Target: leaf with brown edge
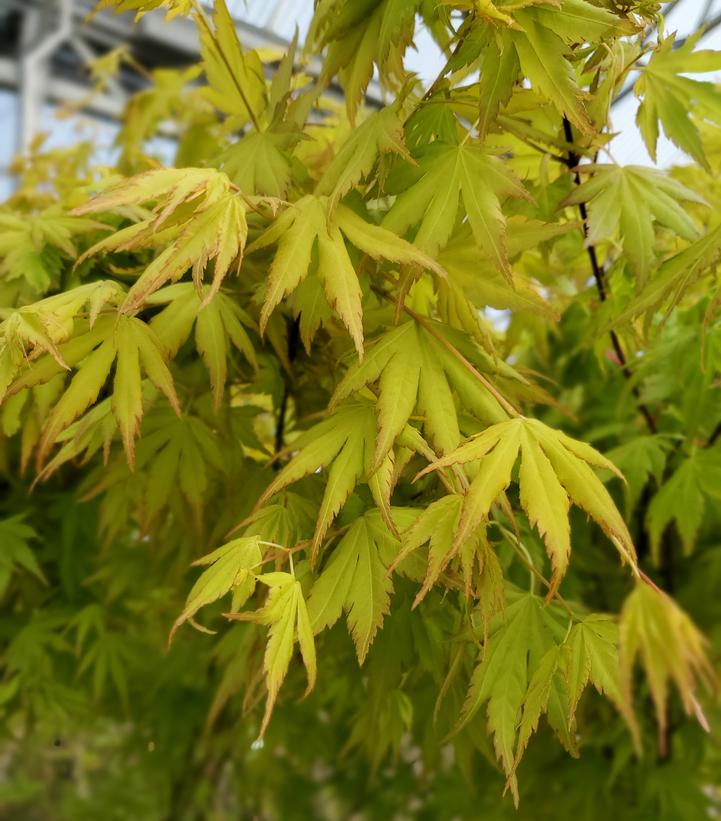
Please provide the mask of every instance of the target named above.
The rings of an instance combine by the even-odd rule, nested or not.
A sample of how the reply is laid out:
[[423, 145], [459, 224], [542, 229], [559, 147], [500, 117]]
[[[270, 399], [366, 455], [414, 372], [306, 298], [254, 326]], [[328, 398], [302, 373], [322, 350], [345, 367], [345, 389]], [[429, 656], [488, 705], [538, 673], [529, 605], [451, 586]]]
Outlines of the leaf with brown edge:
[[707, 656], [707, 641], [686, 613], [669, 596], [650, 584], [639, 581], [624, 603], [620, 618], [620, 670], [622, 697], [628, 711], [633, 712], [633, 682], [636, 659], [640, 660], [656, 710], [660, 751], [663, 756], [666, 751], [667, 707], [670, 683], [674, 683], [686, 715], [695, 716], [704, 729], [709, 730], [708, 724], [696, 695], [700, 685], [711, 690], [717, 686], [716, 675]]
[[479, 468], [466, 494], [458, 528], [455, 535], [454, 547], [466, 541], [487, 517], [493, 502], [511, 481], [511, 473], [520, 448], [523, 461], [519, 473], [520, 501], [531, 522], [541, 532], [554, 570], [550, 592], [555, 592], [568, 565], [570, 546], [568, 514], [569, 500], [587, 512], [607, 534], [618, 550], [622, 558], [636, 572], [635, 549], [626, 524], [600, 479], [592, 471], [589, 464], [608, 469], [621, 476], [616, 466], [588, 444], [576, 440], [535, 420], [517, 417], [488, 427], [454, 451], [433, 462], [418, 474], [416, 479], [434, 470], [479, 461]]
[[306, 695], [314, 688], [317, 675], [316, 651], [310, 619], [300, 583], [293, 574], [277, 571], [258, 575], [256, 579], [270, 588], [265, 605], [259, 610], [252, 612], [228, 613], [226, 617], [232, 620], [251, 621], [269, 627], [263, 665], [268, 696], [258, 738], [263, 737], [271, 717], [277, 696], [288, 670], [296, 641], [299, 647], [307, 675]]

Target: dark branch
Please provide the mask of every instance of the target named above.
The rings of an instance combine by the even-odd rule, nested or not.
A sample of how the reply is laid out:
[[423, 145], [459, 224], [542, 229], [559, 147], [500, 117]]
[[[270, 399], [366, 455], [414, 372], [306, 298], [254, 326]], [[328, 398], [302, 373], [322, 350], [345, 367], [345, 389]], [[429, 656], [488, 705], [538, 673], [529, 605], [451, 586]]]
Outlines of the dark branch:
[[[596, 286], [601, 302], [606, 302], [608, 295], [605, 272], [599, 261], [595, 246], [587, 243], [587, 250]], [[623, 374], [628, 380], [632, 380], [632, 374], [618, 336], [615, 331], [611, 329], [610, 334], [612, 345]], [[634, 384], [631, 389], [639, 409], [652, 433], [657, 433], [657, 425], [649, 409], [642, 400], [639, 388]], [[569, 169], [573, 172], [575, 184], [580, 186], [581, 182], [578, 166], [580, 157], [570, 148], [566, 163]], [[579, 203], [579, 212], [582, 217], [584, 237], [588, 237], [588, 213], [585, 203]], [[564, 116], [563, 121], [564, 135], [567, 142], [571, 145], [573, 144], [573, 133], [570, 121]]]

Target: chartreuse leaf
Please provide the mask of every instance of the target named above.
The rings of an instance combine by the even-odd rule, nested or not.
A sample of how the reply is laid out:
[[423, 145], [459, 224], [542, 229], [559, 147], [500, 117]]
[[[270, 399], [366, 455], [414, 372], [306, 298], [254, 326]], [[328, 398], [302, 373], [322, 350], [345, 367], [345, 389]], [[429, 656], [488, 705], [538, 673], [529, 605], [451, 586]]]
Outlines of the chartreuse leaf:
[[403, 139], [403, 124], [400, 118], [397, 106], [387, 106], [366, 119], [358, 128], [354, 129], [346, 141], [342, 144], [333, 160], [324, 173], [316, 189], [317, 195], [328, 195], [331, 207], [362, 179], [368, 176], [372, 170], [378, 156], [382, 153], [392, 152], [412, 161], [405, 147]]
[[[498, 309], [509, 309], [517, 312], [528, 311], [549, 317], [556, 315], [552, 304], [543, 297], [539, 285], [517, 268], [514, 269], [512, 283], [500, 272], [484, 250], [478, 247], [469, 228], [465, 226], [456, 231], [437, 258], [448, 274], [448, 283], [461, 290], [465, 297], [477, 308], [492, 307]], [[550, 224], [515, 216], [508, 219], [506, 225], [506, 238], [509, 257], [511, 261], [527, 250], [539, 248], [543, 243], [573, 229], [573, 223], [560, 224]]]
[[235, 25], [223, 0], [215, 0], [213, 16], [214, 31], [201, 11], [196, 14], [200, 36], [200, 47], [203, 67], [208, 80], [207, 95], [212, 104], [230, 117], [234, 128], [243, 127], [249, 120], [257, 122], [266, 105], [266, 84], [262, 64], [258, 53], [252, 50], [243, 51], [239, 42]]
[[[96, 328], [92, 328], [104, 308], [118, 305], [124, 297], [124, 290], [116, 283], [102, 280], [74, 288], [11, 311], [0, 325], [0, 402], [17, 375], [22, 371], [26, 371], [29, 361], [35, 360], [44, 352], [50, 355], [44, 366], [50, 373], [46, 379], [65, 370], [87, 354], [95, 343], [87, 344], [90, 339], [100, 339], [107, 328], [106, 319], [101, 319]], [[92, 331], [90, 336], [82, 334], [83, 329]], [[39, 367], [36, 360], [32, 367], [36, 373]], [[76, 337], [84, 337], [84, 341], [78, 342]]]
[[271, 572], [257, 576], [258, 580], [270, 588], [266, 603], [260, 610], [250, 613], [245, 612], [226, 614], [229, 619], [252, 621], [269, 627], [268, 640], [264, 657], [264, 670], [268, 695], [259, 737], [263, 736], [268, 725], [279, 690], [288, 670], [296, 640], [306, 669], [308, 681], [306, 695], [315, 685], [317, 670], [315, 645], [312, 626], [300, 583], [291, 573]]
[[3, 210], [0, 215], [0, 277], [9, 281], [24, 279], [33, 294], [43, 294], [48, 290], [64, 264], [64, 257], [75, 259], [77, 255], [74, 239], [76, 235], [88, 234], [95, 229], [107, 228], [104, 224], [70, 215], [57, 206], [52, 206], [35, 215]]
[[646, 516], [646, 521], [651, 539], [651, 547], [654, 560], [658, 563], [660, 559], [660, 543], [662, 535], [670, 523], [674, 521], [681, 537], [685, 555], [692, 553], [703, 518], [707, 499], [718, 500], [721, 496], [721, 460], [715, 448], [707, 450], [697, 450], [681, 463], [668, 479], [664, 482], [649, 504]]
[[329, 81], [337, 74], [344, 92], [349, 119], [353, 122], [364, 93], [373, 75], [374, 65], [378, 67], [382, 81], [396, 87], [407, 74], [403, 66], [403, 56], [412, 39], [416, 14], [422, 0], [380, 0], [368, 3], [354, 3], [343, 0], [329, 0], [319, 4], [308, 34], [308, 42], [318, 49], [327, 48], [327, 56], [324, 62], [322, 75], [323, 81]]
[[[522, 707], [533, 678], [542, 663], [547, 666], [551, 665], [546, 653], [554, 648], [554, 634], [559, 628], [549, 611], [542, 606], [542, 600], [531, 594], [520, 595], [493, 619], [489, 636], [480, 661], [474, 671], [458, 725], [459, 729], [467, 724], [483, 706], [487, 705], [488, 726], [493, 735], [496, 754], [508, 777], [514, 800], [518, 802], [518, 790], [514, 772], [515, 752]], [[532, 693], [532, 698], [538, 699], [543, 707], [543, 697]], [[533, 724], [529, 708], [528, 723]], [[534, 690], [539, 686], [534, 681]], [[524, 735], [529, 731], [524, 726]]]
[[346, 246], [344, 236], [359, 249], [375, 259], [383, 259], [401, 264], [415, 264], [443, 275], [441, 267], [427, 255], [386, 229], [368, 223], [344, 205], [340, 205], [329, 214], [330, 200], [325, 196], [307, 195], [286, 209], [262, 235], [248, 247], [251, 252], [278, 242], [278, 247], [270, 269], [265, 297], [260, 319], [260, 327], [262, 333], [272, 312], [282, 299], [296, 289], [307, 276], [312, 262], [313, 250], [317, 248], [316, 274], [322, 285], [326, 298], [350, 333], [359, 354], [363, 353], [363, 333], [360, 283]]
[[[293, 448], [297, 453], [269, 485], [256, 504], [256, 510], [282, 489], [308, 475], [327, 469], [326, 485], [318, 514], [313, 541], [313, 558], [316, 554], [331, 523], [358, 483], [366, 481], [379, 508], [388, 510], [388, 499], [392, 485], [393, 463], [389, 456], [377, 470], [373, 468], [373, 459], [376, 423], [373, 403], [366, 401], [355, 401], [338, 407], [330, 416], [299, 436], [293, 443]], [[419, 435], [409, 428], [404, 432], [403, 441], [407, 447], [428, 454], [429, 450]]]
[[665, 303], [670, 303], [669, 310], [679, 303], [684, 294], [716, 265], [721, 254], [721, 226], [717, 226], [683, 250], [667, 259], [660, 265], [641, 292], [630, 301], [609, 324], [616, 327], [644, 313], [649, 315]]
[[[390, 567], [392, 571], [411, 554], [423, 545], [428, 543], [428, 562], [424, 581], [413, 603], [413, 607], [417, 606], [436, 582], [443, 571], [462, 546], [454, 544], [454, 536], [458, 526], [463, 500], [461, 495], [448, 495], [429, 504], [407, 530], [402, 533], [400, 551]], [[470, 590], [470, 579], [466, 577], [466, 588]]]
[[660, 123], [666, 136], [677, 146], [691, 156], [703, 167], [710, 171], [697, 123], [706, 120], [721, 125], [721, 95], [716, 84], [682, 76], [686, 74], [701, 74], [721, 69], [721, 52], [712, 50], [694, 50], [702, 34], [701, 30], [696, 35], [687, 38], [677, 45], [674, 34], [661, 40], [646, 65], [642, 67], [634, 88], [635, 95], [642, 99], [637, 112], [636, 120], [651, 157], [655, 162]]
[[[568, 30], [568, 23], [555, 8], [544, 16], [538, 14], [538, 9], [527, 9], [523, 8], [513, 13], [519, 28], [508, 32], [515, 47], [522, 72], [528, 79], [533, 87], [546, 97], [561, 114], [565, 116], [584, 133], [592, 134], [592, 126], [585, 107], [582, 93], [577, 83], [573, 66], [567, 59], [570, 49], [562, 37]], [[588, 3], [578, 4], [592, 8]]]
[[569, 692], [569, 720], [573, 719], [580, 698], [587, 685], [591, 683], [599, 693], [606, 695], [624, 714], [633, 728], [632, 714], [627, 709], [622, 699], [618, 647], [618, 626], [614, 620], [601, 614], [591, 614], [573, 626], [563, 646], [563, 660], [565, 677]]
[[148, 325], [136, 318], [120, 315], [115, 329], [114, 340], [117, 357], [113, 390], [112, 408], [118, 423], [128, 462], [132, 469], [134, 461], [134, 442], [143, 413], [142, 394], [142, 371], [160, 389], [179, 415], [180, 411], [171, 375], [164, 360], [158, 341]]
[[627, 483], [625, 487], [626, 509], [627, 517], [635, 508], [643, 490], [650, 478], [654, 478], [659, 486], [662, 482], [662, 477], [666, 463], [667, 453], [670, 444], [661, 437], [652, 435], [644, 436], [640, 435], [608, 452], [607, 456], [622, 471]]
[[443, 454], [458, 446], [460, 439], [456, 407], [452, 391], [455, 387], [470, 409], [485, 418], [500, 420], [507, 416], [496, 401], [480, 383], [473, 380], [452, 355], [434, 336], [414, 320], [410, 320], [385, 333], [375, 342], [364, 359], [354, 364], [340, 382], [331, 399], [330, 408], [372, 382], [379, 381], [379, 395], [377, 404], [378, 430], [373, 467], [379, 466], [390, 450], [396, 438], [404, 429], [414, 410], [423, 416], [426, 435]]
[[167, 10], [166, 18], [170, 20], [179, 15], [186, 15], [190, 13], [193, 7], [192, 0], [100, 0], [96, 7], [96, 11], [107, 8], [111, 8], [115, 9], [117, 13], [128, 11], [136, 11], [135, 20], [139, 20], [147, 13], [152, 10], [162, 8]]
[[121, 433], [128, 463], [132, 468], [134, 461], [134, 441], [143, 412], [142, 380], [144, 375], [165, 395], [176, 413], [180, 412], [172, 377], [165, 361], [158, 339], [148, 325], [138, 318], [121, 315], [101, 317], [93, 327], [58, 347], [60, 357], [45, 354], [28, 364], [25, 371], [9, 387], [10, 393], [47, 382], [72, 365], [77, 365], [77, 370], [57, 403], [46, 418], [39, 443], [38, 460], [42, 463], [60, 434], [91, 405], [95, 402], [115, 362], [115, 372], [113, 384], [112, 409]]
[[168, 169], [145, 172], [120, 183], [75, 209], [74, 214], [82, 214], [115, 211], [126, 213], [129, 208], [155, 203], [151, 212], [139, 210], [140, 220], [100, 241], [85, 252], [80, 259], [100, 252], [133, 250], [159, 246], [164, 248], [145, 270], [131, 288], [122, 309], [129, 314], [139, 308], [149, 295], [167, 283], [176, 281], [191, 269], [195, 284], [199, 289], [209, 263], [213, 261], [213, 278], [204, 300], [208, 302], [218, 290], [233, 263], [240, 265], [247, 235], [246, 200], [232, 189], [228, 175], [213, 169], [196, 168]]
[[174, 623], [169, 636], [170, 642], [179, 627], [184, 623], [193, 619], [194, 615], [203, 607], [216, 601], [233, 590], [234, 596], [233, 604], [235, 609], [239, 608], [255, 589], [256, 573], [262, 560], [262, 550], [257, 536], [236, 538], [193, 562], [192, 566], [208, 567], [199, 577], [188, 595], [185, 607]]
[[243, 354], [247, 361], [257, 370], [257, 362], [255, 350], [245, 328], [255, 328], [255, 323], [233, 298], [220, 291], [210, 302], [206, 298], [208, 287], [199, 290], [191, 283], [180, 283], [163, 288], [147, 298], [150, 305], [165, 305], [164, 309], [154, 316], [150, 324], [160, 343], [169, 356], [174, 356], [189, 336], [195, 325], [195, 345], [209, 372], [215, 407], [219, 407], [221, 401], [227, 376], [227, 364], [232, 345]]
[[430, 146], [418, 156], [418, 168], [411, 171], [403, 189], [383, 221], [384, 226], [401, 235], [417, 224], [414, 244], [433, 256], [447, 243], [454, 228], [461, 199], [464, 205], [467, 218], [477, 245], [507, 277], [511, 277], [505, 239], [505, 220], [500, 205], [501, 198], [512, 197], [529, 198], [527, 191], [512, 171], [498, 159], [476, 145], [443, 144], [439, 141]]
[[24, 522], [22, 514], [10, 517], [0, 520], [0, 544], [2, 548], [0, 552], [0, 598], [5, 594], [11, 579], [15, 572], [21, 568], [32, 574], [42, 582], [47, 583], [45, 576], [29, 543], [38, 538], [34, 529]]
[[620, 670], [623, 697], [629, 712], [633, 709], [633, 676], [636, 659], [640, 659], [656, 710], [658, 724], [660, 752], [665, 755], [668, 692], [670, 682], [675, 685], [686, 714], [695, 716], [704, 728], [709, 728], [696, 696], [699, 684], [710, 688], [715, 682], [715, 674], [706, 654], [707, 641], [688, 616], [672, 599], [657, 588], [639, 581], [624, 603], [620, 618]]
[[653, 226], [654, 220], [687, 240], [697, 239], [698, 231], [692, 220], [679, 202], [690, 201], [704, 204], [703, 198], [665, 173], [641, 166], [583, 165], [581, 171], [593, 175], [564, 199], [563, 205], [589, 202], [589, 220], [587, 244], [595, 245], [608, 239], [615, 233], [619, 232], [624, 251], [638, 277], [640, 287], [645, 284], [654, 265], [656, 256]]
[[241, 190], [249, 194], [262, 195], [277, 198], [284, 198], [291, 181], [291, 161], [287, 151], [293, 142], [288, 134], [269, 131], [260, 131], [247, 134], [224, 150], [217, 159], [222, 169]]
[[314, 584], [308, 602], [308, 609], [313, 630], [316, 634], [333, 625], [345, 610], [347, 614], [348, 628], [353, 638], [359, 663], [363, 664], [371, 644], [386, 615], [390, 612], [390, 601], [393, 585], [387, 571], [390, 559], [397, 551], [399, 540], [392, 534], [377, 511], [370, 511], [357, 519], [332, 551], [329, 561]]
[[491, 426], [454, 451], [435, 461], [421, 472], [420, 476], [436, 469], [480, 461], [480, 467], [465, 496], [453, 543], [454, 549], [468, 541], [488, 517], [492, 504], [511, 482], [512, 472], [520, 448], [522, 461], [518, 479], [522, 506], [543, 537], [553, 568], [551, 593], [558, 586], [567, 568], [570, 551], [568, 513], [569, 500], [584, 510], [601, 526], [620, 552], [622, 559], [635, 567], [635, 550], [628, 530], [613, 501], [601, 482], [590, 469], [589, 464], [608, 469], [619, 475], [614, 465], [589, 445], [573, 439], [534, 420], [518, 417]]

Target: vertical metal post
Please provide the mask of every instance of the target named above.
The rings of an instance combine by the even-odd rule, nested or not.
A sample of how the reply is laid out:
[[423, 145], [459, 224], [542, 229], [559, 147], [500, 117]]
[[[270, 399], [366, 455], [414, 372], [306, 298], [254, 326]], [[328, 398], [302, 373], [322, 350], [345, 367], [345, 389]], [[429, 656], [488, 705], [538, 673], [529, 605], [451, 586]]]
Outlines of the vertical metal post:
[[39, 132], [42, 119], [42, 107], [45, 99], [49, 65], [53, 53], [72, 33], [72, 0], [47, 0], [39, 6], [29, 8], [23, 17], [20, 48], [19, 83], [18, 151], [24, 152], [28, 149], [33, 138]]

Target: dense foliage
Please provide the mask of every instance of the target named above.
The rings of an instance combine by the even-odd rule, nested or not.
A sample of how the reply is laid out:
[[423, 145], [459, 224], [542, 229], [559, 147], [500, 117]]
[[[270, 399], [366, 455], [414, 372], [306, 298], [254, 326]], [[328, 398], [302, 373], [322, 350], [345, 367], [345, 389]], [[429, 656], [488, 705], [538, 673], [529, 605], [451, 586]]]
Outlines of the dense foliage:
[[[99, 167], [90, 146], [44, 152], [41, 140], [16, 167], [20, 185], [0, 211], [0, 472], [0, 596], [1, 807], [5, 817], [35, 819], [551, 819], [701, 819], [721, 810], [714, 640], [720, 634], [721, 346], [717, 269], [721, 253], [721, 91], [702, 75], [721, 68], [721, 54], [665, 31], [658, 2], [634, 0], [319, 0], [302, 49], [265, 55], [243, 49], [222, 0], [210, 16], [191, 0], [104, 0], [103, 5], [142, 13], [159, 6], [197, 22], [202, 56], [200, 67], [157, 71], [124, 112], [116, 167]], [[690, 157], [689, 164], [669, 171], [614, 162], [611, 104], [631, 80], [640, 103], [636, 123], [653, 159], [661, 131]], [[425, 87], [403, 65], [421, 20], [448, 58], [437, 80]], [[120, 49], [91, 67], [98, 90], [133, 56]], [[176, 142], [175, 165], [163, 167], [151, 152], [160, 131]], [[385, 107], [363, 102], [371, 79], [385, 91]]]

